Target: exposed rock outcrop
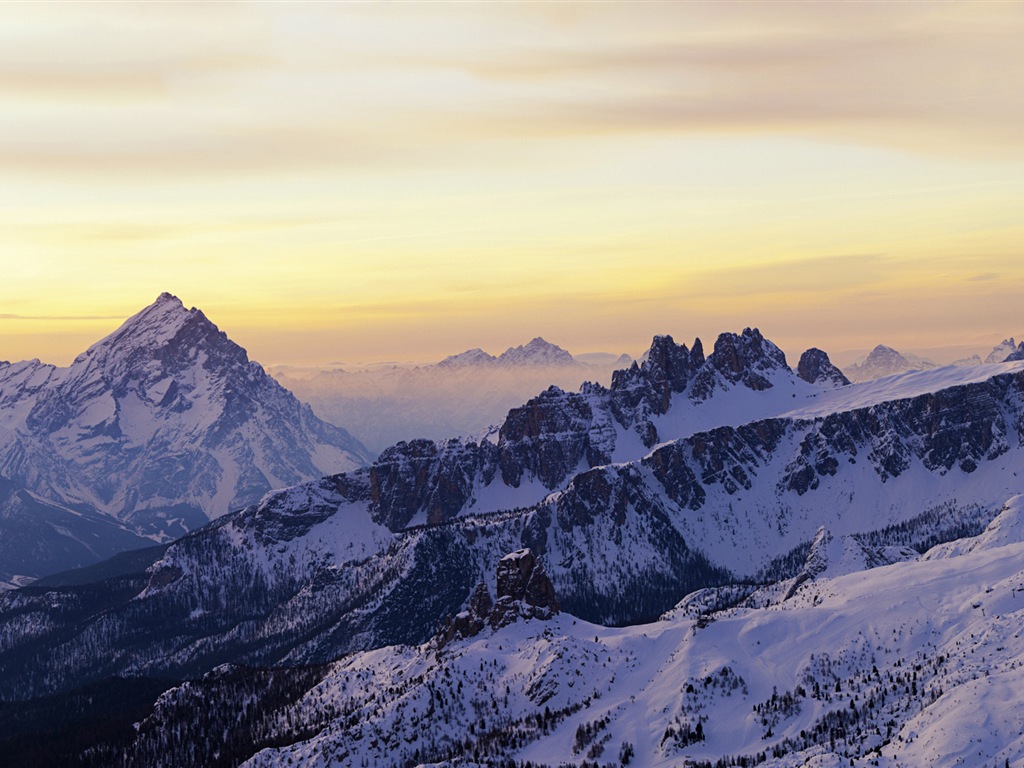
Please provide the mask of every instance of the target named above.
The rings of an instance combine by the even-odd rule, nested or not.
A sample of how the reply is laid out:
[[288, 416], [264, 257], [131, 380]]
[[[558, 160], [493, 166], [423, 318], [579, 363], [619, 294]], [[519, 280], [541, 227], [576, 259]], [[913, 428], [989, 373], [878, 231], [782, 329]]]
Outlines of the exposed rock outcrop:
[[475, 481], [479, 479], [486, 484], [492, 480], [497, 466], [497, 449], [487, 441], [481, 444], [454, 439], [440, 443], [424, 439], [398, 443], [383, 452], [369, 471], [370, 481], [371, 514], [375, 520], [393, 530], [399, 530], [407, 526], [419, 512], [424, 512], [426, 524], [439, 524], [457, 515], [471, 499]]
[[835, 387], [850, 385], [850, 381], [839, 368], [832, 364], [827, 353], [817, 348], [811, 348], [802, 353], [797, 369], [798, 378], [813, 384], [823, 384]]
[[560, 606], [553, 586], [545, 571], [542, 563], [528, 547], [509, 554], [502, 558], [497, 567], [497, 600], [488, 618], [492, 626], [500, 626], [503, 622], [503, 615], [508, 613], [507, 607], [514, 603], [520, 603], [527, 607], [526, 614], [541, 618], [546, 618], [559, 612]]
[[499, 461], [504, 484], [518, 488], [526, 472], [532, 474], [548, 489], [555, 489], [564, 479], [572, 474], [586, 454], [588, 445], [588, 432], [593, 419], [593, 412], [583, 395], [565, 392], [553, 386], [523, 406], [511, 410], [499, 431]]
[[660, 440], [656, 429], [650, 419], [651, 414], [665, 414], [671, 405], [672, 396], [683, 392], [705, 361], [701, 339], [695, 339], [692, 349], [676, 344], [670, 335], [655, 336], [642, 364], [635, 362], [628, 368], [616, 371], [613, 375], [610, 393], [611, 409], [616, 420], [624, 426], [632, 426], [646, 446], [651, 447]]
[[467, 638], [475, 636], [487, 626], [497, 629], [522, 618], [547, 619], [560, 612], [560, 605], [553, 586], [545, 571], [542, 563], [528, 547], [505, 555], [498, 563], [496, 574], [497, 600], [492, 603], [487, 587], [483, 582], [477, 584], [471, 596], [468, 609], [449, 619], [435, 638], [439, 649], [457, 637]]
[[774, 371], [789, 370], [784, 353], [774, 344], [764, 338], [758, 329], [745, 328], [742, 334], [723, 333], [719, 335], [712, 353], [695, 376], [690, 395], [691, 399], [699, 402], [707, 399], [718, 389], [733, 385], [741, 385], [757, 391], [769, 389], [773, 386], [769, 376]]

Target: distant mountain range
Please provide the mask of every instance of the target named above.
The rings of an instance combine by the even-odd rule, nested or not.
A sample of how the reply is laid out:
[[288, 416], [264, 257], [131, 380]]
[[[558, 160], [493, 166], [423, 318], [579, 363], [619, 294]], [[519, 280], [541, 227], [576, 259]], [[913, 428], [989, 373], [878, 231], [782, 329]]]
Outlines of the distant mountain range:
[[493, 356], [478, 348], [445, 358], [437, 366], [446, 368], [471, 366], [478, 367], [486, 367], [493, 366], [509, 368], [528, 366], [576, 366], [580, 365], [569, 352], [537, 336], [527, 344], [509, 348], [499, 356]]
[[173, 538], [216, 517], [256, 501], [268, 490], [365, 464], [370, 455], [348, 432], [322, 421], [266, 373], [197, 309], [186, 309], [177, 298], [166, 293], [62, 369], [38, 362], [0, 363], [0, 479], [0, 581], [11, 582], [97, 561], [120, 549]]
[[551, 385], [574, 390], [587, 380], [608, 382], [613, 371], [628, 366], [632, 360], [628, 355], [591, 353], [575, 357], [566, 350], [539, 337], [526, 344], [510, 348], [496, 356], [478, 348], [459, 353], [432, 364], [382, 366], [352, 370], [335, 368], [320, 371], [282, 367], [271, 369], [276, 378], [328, 420], [347, 425], [371, 450], [379, 452], [399, 441], [420, 438], [441, 440], [453, 437], [476, 437], [500, 422], [508, 410]]
[[[913, 354], [902, 354], [891, 348], [883, 345], [877, 345], [864, 361], [847, 367], [845, 371], [851, 381], [860, 382], [911, 371], [927, 370], [938, 366], [932, 361]], [[1024, 341], [1019, 348], [1012, 337], [997, 344], [984, 359], [977, 354], [954, 361], [953, 365], [964, 367], [985, 364], [994, 364], [1008, 361], [1024, 359]]]

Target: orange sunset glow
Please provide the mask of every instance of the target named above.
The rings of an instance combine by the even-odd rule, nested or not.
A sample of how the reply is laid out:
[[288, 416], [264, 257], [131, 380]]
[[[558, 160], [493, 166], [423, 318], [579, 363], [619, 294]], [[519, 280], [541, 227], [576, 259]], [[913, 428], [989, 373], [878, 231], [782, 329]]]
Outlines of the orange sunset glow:
[[62, 365], [165, 290], [202, 310], [263, 364], [363, 360], [433, 360], [474, 346], [497, 351], [539, 335], [573, 351], [642, 352], [656, 332], [685, 340], [755, 325], [793, 356], [812, 344], [836, 353], [885, 343], [909, 350], [985, 351], [1002, 337], [1023, 332], [1024, 257], [1024, 5], [1017, 3], [242, 3], [24, 3], [0, 7], [0, 360], [33, 357]]

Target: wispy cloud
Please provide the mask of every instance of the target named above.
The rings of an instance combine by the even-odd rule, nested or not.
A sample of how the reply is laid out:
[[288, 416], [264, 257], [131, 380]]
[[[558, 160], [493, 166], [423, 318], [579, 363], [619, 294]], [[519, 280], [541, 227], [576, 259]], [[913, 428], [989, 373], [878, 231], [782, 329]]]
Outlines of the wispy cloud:
[[28, 342], [32, 334], [83, 334], [87, 320], [113, 321], [169, 286], [207, 311], [280, 333], [285, 356], [298, 330], [350, 331], [334, 355], [409, 356], [401, 345], [434, 343], [457, 332], [469, 347], [513, 323], [524, 337], [582, 326], [595, 337], [674, 331], [677, 319], [749, 324], [811, 306], [835, 334], [916, 322], [929, 333], [948, 332], [953, 323], [996, 326], [1020, 303], [1020, 204], [1024, 191], [1024, 5], [1017, 3], [477, 3], [452, 7], [434, 3], [25, 3], [0, 26], [0, 225], [4, 232], [0, 294], [5, 344]]
[[[0, 138], [0, 162], [6, 169], [124, 173], [233, 172], [320, 167], [395, 168], [426, 161], [451, 162], [451, 148], [467, 141], [663, 132], [791, 133], [919, 150], [983, 154], [1024, 148], [1024, 70], [1019, 53], [1024, 17], [1016, 4], [871, 5], [797, 4], [799, 11], [772, 4], [683, 4], [671, 6], [588, 6], [572, 19], [492, 5], [454, 19], [412, 7], [404, 14], [391, 9], [275, 5], [208, 10], [195, 3], [145, 16], [126, 6], [106, 6], [100, 11], [29, 25], [33, 34], [11, 34], [6, 53], [0, 53], [0, 95], [10, 106]], [[416, 20], [428, 25], [429, 35], [412, 35]]]
[[123, 315], [29, 315], [6, 313], [0, 313], [0, 320], [50, 321], [69, 321], [73, 322], [82, 321], [96, 321], [119, 320], [125, 319]]

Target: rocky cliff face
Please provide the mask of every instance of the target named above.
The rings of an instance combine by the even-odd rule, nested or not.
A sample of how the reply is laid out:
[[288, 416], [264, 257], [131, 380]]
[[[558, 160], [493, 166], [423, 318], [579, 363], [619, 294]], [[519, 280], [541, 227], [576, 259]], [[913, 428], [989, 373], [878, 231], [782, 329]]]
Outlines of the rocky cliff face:
[[477, 635], [487, 626], [497, 630], [521, 618], [548, 619], [560, 612], [560, 607], [554, 588], [544, 569], [543, 565], [530, 549], [526, 548], [506, 555], [499, 561], [496, 572], [497, 601], [492, 601], [486, 583], [478, 582], [471, 596], [468, 609], [447, 621], [435, 639], [438, 649], [456, 638], [468, 638]]
[[[497, 600], [490, 613], [489, 622], [495, 628], [502, 626], [514, 619], [511, 612], [541, 618], [547, 618], [559, 612], [559, 603], [553, 586], [545, 571], [543, 564], [528, 547], [504, 556], [498, 563], [496, 577]], [[522, 604], [523, 609], [514, 608], [515, 604]]]
[[489, 443], [473, 443], [455, 439], [440, 443], [422, 439], [397, 444], [383, 452], [369, 470], [373, 519], [393, 530], [402, 530], [420, 514], [422, 523], [435, 525], [455, 517], [472, 501], [474, 489], [478, 484], [488, 485], [494, 478], [498, 462], [498, 450]]
[[706, 400], [718, 389], [729, 385], [745, 387], [757, 391], [769, 389], [773, 386], [771, 374], [789, 370], [784, 353], [771, 342], [765, 339], [757, 329], [746, 328], [741, 334], [721, 334], [716, 341], [713, 353], [708, 356], [706, 363], [697, 372], [690, 397], [698, 401]]
[[[576, 394], [552, 387], [509, 413], [497, 432], [497, 441], [404, 442], [386, 450], [370, 470], [374, 486], [375, 519], [397, 530], [414, 522], [436, 524], [473, 511], [490, 511], [482, 505], [490, 492], [507, 506], [527, 506], [539, 502], [545, 493], [560, 488], [579, 471], [637, 457], [670, 435], [660, 435], [657, 422], [673, 409], [700, 408], [734, 390], [760, 392], [771, 389], [779, 380], [795, 381], [782, 352], [756, 330], [747, 328], [740, 334], [720, 334], [713, 353], [705, 359], [701, 340], [695, 340], [692, 348], [675, 343], [671, 336], [656, 336], [643, 363], [614, 372], [610, 388], [588, 382]], [[826, 355], [819, 367], [821, 376], [835, 375]], [[523, 490], [518, 496], [495, 492], [503, 488]]]
[[501, 479], [507, 486], [518, 487], [526, 474], [535, 477], [548, 489], [554, 489], [576, 469], [583, 458], [599, 461], [604, 457], [591, 452], [588, 437], [594, 418], [593, 410], [585, 397], [552, 387], [520, 408], [512, 409], [499, 430], [498, 450]]
[[797, 373], [798, 377], [809, 383], [834, 387], [850, 385], [850, 381], [839, 368], [833, 365], [825, 352], [816, 348], [810, 348], [803, 353], [798, 364]]
[[610, 412], [618, 423], [635, 431], [646, 446], [650, 447], [657, 443], [659, 437], [651, 416], [667, 413], [672, 404], [673, 396], [683, 393], [706, 361], [700, 339], [695, 339], [692, 350], [684, 344], [678, 346], [670, 335], [655, 337], [643, 364], [633, 363], [629, 368], [615, 372], [608, 395]]

